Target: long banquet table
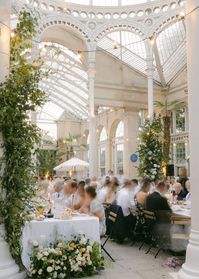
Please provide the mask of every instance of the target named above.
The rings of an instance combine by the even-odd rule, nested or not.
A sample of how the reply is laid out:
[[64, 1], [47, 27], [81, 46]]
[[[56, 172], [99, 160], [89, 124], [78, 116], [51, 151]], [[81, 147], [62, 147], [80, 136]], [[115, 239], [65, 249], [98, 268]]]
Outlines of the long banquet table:
[[173, 213], [177, 215], [179, 215], [183, 217], [190, 217], [191, 219], [191, 209], [180, 205], [173, 205], [172, 208]]
[[45, 219], [44, 221], [40, 221], [34, 220], [26, 223], [23, 230], [22, 241], [23, 248], [22, 255], [22, 261], [27, 270], [30, 266], [30, 256], [32, 248], [31, 241], [37, 241], [41, 246], [45, 246], [52, 242], [53, 242], [60, 238], [64, 238], [66, 240], [70, 240], [75, 236], [79, 234], [85, 234], [86, 238], [91, 239], [89, 240], [100, 242], [99, 223], [99, 219], [95, 217], [87, 216], [80, 216], [74, 217], [70, 220], [53, 219]]

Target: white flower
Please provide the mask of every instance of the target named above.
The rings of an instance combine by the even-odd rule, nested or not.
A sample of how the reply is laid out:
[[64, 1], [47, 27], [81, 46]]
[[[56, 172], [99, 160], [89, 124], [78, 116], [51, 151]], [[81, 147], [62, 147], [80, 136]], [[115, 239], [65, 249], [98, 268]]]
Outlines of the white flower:
[[40, 253], [37, 254], [37, 258], [39, 261], [42, 257], [42, 254]]
[[48, 256], [50, 254], [46, 251], [44, 251], [43, 254], [44, 256]]
[[152, 151], [148, 151], [148, 155], [152, 155], [154, 153]]
[[80, 244], [85, 244], [87, 242], [86, 238], [82, 238], [80, 241]]
[[41, 268], [38, 272], [39, 275], [41, 275], [43, 271], [42, 270]]
[[50, 266], [48, 267], [47, 268], [47, 272], [51, 273], [53, 270], [54, 269]]
[[91, 246], [87, 246], [87, 251], [92, 251], [92, 247]]
[[54, 272], [53, 274], [53, 278], [57, 278], [57, 272]]

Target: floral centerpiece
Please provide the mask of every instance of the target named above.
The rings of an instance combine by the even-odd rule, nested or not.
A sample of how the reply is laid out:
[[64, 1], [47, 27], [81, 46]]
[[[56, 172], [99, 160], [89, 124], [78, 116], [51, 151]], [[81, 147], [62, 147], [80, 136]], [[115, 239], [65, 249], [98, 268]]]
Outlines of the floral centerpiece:
[[101, 254], [100, 244], [96, 242], [91, 242], [90, 240], [86, 239], [84, 235], [79, 235], [81, 236], [75, 237], [70, 241], [57, 240], [56, 243], [52, 244], [45, 248], [36, 246], [34, 247], [31, 259], [31, 263], [30, 274], [31, 278], [38, 279], [69, 278], [77, 278], [87, 276], [91, 276], [97, 274], [100, 270], [104, 269], [104, 260]]

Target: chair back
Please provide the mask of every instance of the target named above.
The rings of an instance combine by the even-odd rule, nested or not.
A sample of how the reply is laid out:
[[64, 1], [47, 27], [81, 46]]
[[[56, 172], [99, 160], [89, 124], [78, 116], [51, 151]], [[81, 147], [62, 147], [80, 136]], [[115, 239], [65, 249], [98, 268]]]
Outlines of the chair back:
[[130, 213], [134, 216], [137, 217], [139, 214], [139, 209], [137, 208], [129, 208]]
[[156, 218], [155, 213], [147, 210], [143, 210], [144, 218], [149, 221], [156, 221]]
[[191, 218], [189, 217], [176, 215], [172, 215], [171, 218], [171, 224], [175, 225], [179, 225], [190, 226], [191, 224]]
[[110, 211], [109, 214], [108, 219], [114, 223], [116, 222], [117, 218], [117, 213], [116, 213], [112, 211]]

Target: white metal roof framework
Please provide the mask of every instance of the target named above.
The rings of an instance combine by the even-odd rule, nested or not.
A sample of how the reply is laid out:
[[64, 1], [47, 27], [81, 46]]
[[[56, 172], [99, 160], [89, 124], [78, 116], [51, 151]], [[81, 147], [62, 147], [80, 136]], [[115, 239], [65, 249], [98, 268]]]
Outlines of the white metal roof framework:
[[[38, 37], [47, 28], [61, 24], [68, 26], [78, 32], [81, 33], [89, 50], [92, 50], [92, 46], [102, 49], [129, 66], [146, 75], [146, 68], [147, 50], [145, 40], [151, 36], [154, 36], [154, 59], [155, 71], [154, 80], [164, 87], [168, 85], [186, 65], [185, 34], [186, 32], [184, 22], [178, 19], [180, 12], [184, 11], [183, 7], [185, 0], [155, 0], [153, 1], [145, 0], [63, 0], [18, 0], [13, 2], [13, 4], [22, 7], [25, 3], [40, 10], [41, 14], [41, 20], [39, 28]], [[65, 112], [71, 117], [79, 119], [86, 118], [87, 116], [88, 93], [87, 86], [87, 74], [83, 67], [80, 59], [71, 51], [65, 47], [54, 43], [45, 43], [47, 50], [43, 55], [45, 59], [44, 68], [53, 70], [48, 78], [41, 83], [41, 88], [45, 89], [49, 97], [49, 102], [40, 113], [40, 118], [49, 114], [51, 118], [58, 119]], [[118, 47], [114, 49], [112, 45], [116, 43]], [[44, 43], [39, 46], [43, 47]]]

